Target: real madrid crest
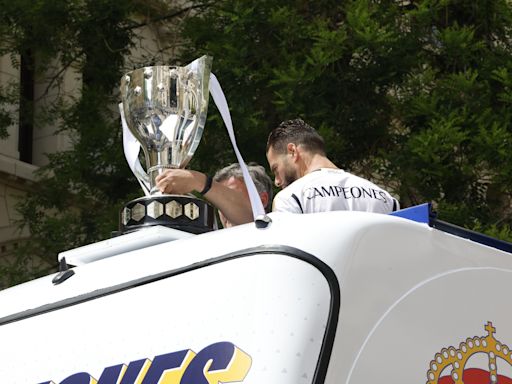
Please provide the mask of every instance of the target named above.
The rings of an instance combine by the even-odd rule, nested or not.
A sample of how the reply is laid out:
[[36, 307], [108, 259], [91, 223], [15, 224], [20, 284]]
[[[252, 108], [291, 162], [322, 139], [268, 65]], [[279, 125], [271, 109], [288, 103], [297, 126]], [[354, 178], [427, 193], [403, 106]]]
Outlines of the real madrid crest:
[[[468, 338], [464, 341], [460, 343], [458, 348], [451, 346], [443, 349], [435, 355], [434, 359], [430, 363], [430, 368], [427, 372], [427, 384], [486, 384], [491, 383], [508, 384], [512, 384], [512, 378], [499, 374], [497, 361], [501, 359], [508, 364], [512, 366], [512, 353], [509, 347], [494, 338], [496, 329], [489, 321], [485, 327], [488, 336]], [[488, 364], [487, 367], [473, 367], [468, 363], [475, 355], [480, 353], [487, 355]]]

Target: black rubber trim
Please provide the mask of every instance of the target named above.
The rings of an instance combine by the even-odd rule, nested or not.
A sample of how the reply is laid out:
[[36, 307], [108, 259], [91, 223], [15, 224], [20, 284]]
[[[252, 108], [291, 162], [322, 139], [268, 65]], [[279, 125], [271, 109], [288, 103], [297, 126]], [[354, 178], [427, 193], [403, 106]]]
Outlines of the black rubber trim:
[[333, 270], [325, 263], [313, 255], [293, 247], [280, 245], [265, 245], [263, 246], [253, 247], [196, 263], [180, 268], [159, 273], [106, 288], [101, 289], [85, 294], [63, 300], [0, 318], [0, 326], [61, 309], [134, 288], [208, 266], [239, 258], [264, 254], [278, 254], [298, 259], [308, 263], [318, 269], [326, 279], [329, 286], [331, 297], [328, 318], [320, 352], [312, 384], [324, 384], [337, 328], [340, 306], [340, 288], [338, 280]]
[[446, 222], [431, 217], [429, 221], [429, 225], [434, 228], [451, 234], [463, 238], [501, 250], [512, 254], [512, 243], [502, 240], [497, 239], [487, 235], [477, 232]]

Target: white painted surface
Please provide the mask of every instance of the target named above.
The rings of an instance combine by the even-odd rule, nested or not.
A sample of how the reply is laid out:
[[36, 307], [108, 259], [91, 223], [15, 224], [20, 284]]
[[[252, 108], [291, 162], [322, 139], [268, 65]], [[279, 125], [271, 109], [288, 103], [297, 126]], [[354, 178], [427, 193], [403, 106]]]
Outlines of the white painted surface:
[[[312, 255], [333, 269], [341, 288], [341, 297], [338, 326], [326, 379], [326, 384], [385, 382], [405, 383], [426, 382], [430, 363], [443, 348], [456, 347], [468, 337], [487, 335], [484, 326], [491, 321], [496, 328], [496, 338], [512, 346], [512, 312], [507, 303], [511, 289], [512, 255], [404, 219], [383, 215], [355, 212], [333, 212], [308, 215], [271, 214], [272, 225], [260, 231], [251, 224], [154, 245], [75, 267], [75, 276], [55, 287], [50, 276], [0, 292], [0, 318], [49, 304], [78, 297], [166, 271], [174, 271], [186, 268], [193, 270], [149, 284], [56, 311], [0, 326], [0, 339], [7, 348], [1, 348], [0, 380], [11, 383], [41, 383], [49, 379], [57, 383], [75, 372], [88, 372], [97, 379], [105, 367], [184, 349], [198, 351], [216, 342], [229, 341], [249, 355], [252, 363], [243, 383], [311, 383], [325, 329], [331, 295], [324, 275], [310, 264], [296, 258], [272, 254], [244, 257], [198, 269], [194, 267], [231, 253], [262, 246], [289, 246]], [[25, 361], [32, 361], [30, 370], [22, 370]], [[501, 363], [500, 374], [510, 374]], [[470, 366], [482, 366], [473, 360]]]

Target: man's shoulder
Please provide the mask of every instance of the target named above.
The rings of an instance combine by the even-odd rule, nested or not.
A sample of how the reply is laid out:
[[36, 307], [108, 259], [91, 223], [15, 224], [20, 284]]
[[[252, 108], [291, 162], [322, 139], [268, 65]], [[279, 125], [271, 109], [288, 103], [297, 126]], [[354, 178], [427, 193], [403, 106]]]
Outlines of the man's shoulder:
[[274, 199], [286, 199], [292, 196], [299, 188], [299, 184], [294, 184], [297, 182], [295, 182], [280, 190], [274, 197]]
[[274, 198], [273, 203], [273, 211], [280, 211], [296, 213], [303, 213], [303, 212], [298, 196], [302, 195], [301, 194], [301, 188], [297, 184], [293, 187], [294, 182], [288, 186], [277, 193]]

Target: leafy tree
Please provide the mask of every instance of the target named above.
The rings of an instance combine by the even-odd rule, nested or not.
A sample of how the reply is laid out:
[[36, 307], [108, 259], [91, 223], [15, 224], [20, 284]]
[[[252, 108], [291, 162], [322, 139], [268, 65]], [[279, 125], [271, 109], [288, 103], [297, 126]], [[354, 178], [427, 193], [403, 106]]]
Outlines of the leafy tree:
[[[191, 42], [186, 58], [208, 52], [214, 56], [214, 68], [226, 92], [241, 143], [249, 159], [264, 162], [265, 135], [282, 120], [300, 116], [318, 128], [326, 139], [329, 156], [340, 166], [371, 178], [395, 191], [404, 207], [428, 201], [434, 202], [441, 219], [494, 234], [510, 240], [511, 200], [511, 163], [508, 159], [511, 137], [510, 111], [511, 51], [510, 41], [512, 6], [505, 0], [468, 2], [453, 0], [393, 1], [317, 1], [291, 0], [248, 2], [237, 0], [223, 0], [185, 24], [184, 32]], [[227, 143], [218, 139], [219, 119], [214, 114], [206, 131], [208, 159], [227, 159]]]
[[401, 178], [400, 195], [404, 203], [413, 204], [424, 200], [438, 202], [440, 214], [449, 221], [499, 234], [510, 240], [511, 209], [511, 164], [506, 153], [511, 143], [510, 83], [511, 56], [510, 23], [512, 19], [512, 8], [507, 1], [488, 2], [422, 1], [409, 14], [411, 26], [421, 49], [417, 50], [418, 63], [396, 89], [395, 104], [395, 115], [398, 122], [395, 151], [389, 159], [392, 178]]
[[[62, 118], [60, 128], [70, 132], [75, 144], [71, 151], [50, 156], [50, 165], [41, 171], [42, 182], [21, 208], [35, 240], [29, 254], [48, 256], [53, 263], [57, 252], [107, 237], [117, 222], [117, 211], [124, 202], [141, 194], [123, 159], [115, 109], [117, 84], [139, 24], [132, 22], [134, 13], [159, 23], [159, 31], [169, 30], [176, 18], [183, 21], [181, 35], [170, 33], [159, 54], [148, 53], [137, 64], [168, 64], [168, 52], [175, 52], [175, 62], [182, 65], [206, 53], [214, 56], [213, 70], [220, 81], [228, 99], [240, 147], [246, 160], [265, 164], [265, 140], [268, 132], [283, 120], [300, 116], [319, 129], [326, 140], [329, 155], [339, 166], [372, 179], [396, 192], [403, 207], [432, 200], [442, 219], [511, 240], [511, 164], [508, 158], [511, 139], [510, 111], [512, 79], [510, 35], [512, 7], [508, 1], [410, 0], [261, 0], [255, 3], [241, 0], [191, 0], [182, 10], [156, 0], [147, 5], [134, 1], [19, 1], [0, 6], [1, 53], [35, 54], [41, 74], [57, 61], [60, 68], [72, 65], [84, 73], [83, 94], [71, 104], [57, 103], [50, 115]], [[211, 103], [208, 124], [191, 167], [212, 171], [235, 159], [219, 115]], [[2, 106], [5, 99], [0, 98], [0, 122], [5, 121]], [[58, 87], [59, 76], [51, 83]]]
[[[414, 59], [407, 36], [401, 33], [397, 20], [403, 11], [391, 2], [385, 2], [391, 6], [375, 5], [368, 1], [300, 1], [292, 0], [249, 2], [232, 0], [218, 2], [204, 13], [186, 22], [184, 32], [191, 40], [190, 49], [187, 53], [188, 59], [206, 52], [214, 56], [214, 67], [228, 98], [241, 145], [249, 150], [248, 157], [263, 162], [266, 133], [284, 119], [302, 116], [320, 130], [327, 140], [331, 157], [340, 164], [349, 167], [376, 153], [379, 143], [387, 139], [391, 108], [386, 93], [390, 85], [398, 81], [408, 70]], [[212, 116], [212, 128], [208, 127], [206, 134], [217, 134], [216, 117]], [[212, 152], [225, 151], [226, 144]]]

